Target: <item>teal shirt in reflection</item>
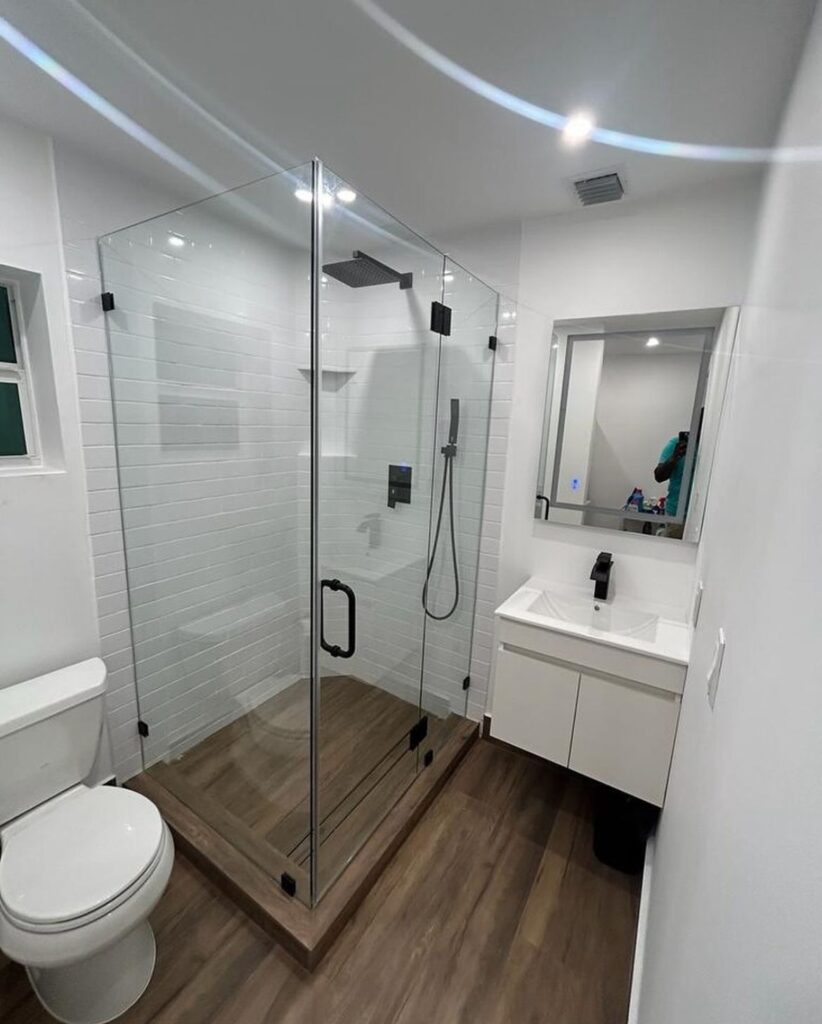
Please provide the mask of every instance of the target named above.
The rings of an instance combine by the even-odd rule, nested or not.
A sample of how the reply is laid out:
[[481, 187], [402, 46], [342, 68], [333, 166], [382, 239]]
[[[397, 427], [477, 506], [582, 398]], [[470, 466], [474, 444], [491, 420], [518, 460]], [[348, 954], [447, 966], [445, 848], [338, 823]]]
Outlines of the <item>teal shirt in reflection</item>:
[[[682, 480], [686, 461], [684, 457], [677, 461], [668, 482], [668, 488], [665, 509], [666, 515], [676, 516], [678, 508]], [[663, 463], [672, 457], [678, 443], [678, 436], [674, 436], [664, 447], [660, 456], [659, 462]]]

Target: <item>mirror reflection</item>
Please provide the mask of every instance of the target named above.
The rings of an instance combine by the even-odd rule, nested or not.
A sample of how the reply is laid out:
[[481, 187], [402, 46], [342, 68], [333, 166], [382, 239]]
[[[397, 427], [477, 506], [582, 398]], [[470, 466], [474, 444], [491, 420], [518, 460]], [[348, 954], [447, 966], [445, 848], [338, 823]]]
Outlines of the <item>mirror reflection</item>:
[[555, 323], [552, 337], [536, 515], [552, 522], [611, 529], [692, 541], [698, 540], [716, 432], [738, 315], [737, 308], [691, 311]]

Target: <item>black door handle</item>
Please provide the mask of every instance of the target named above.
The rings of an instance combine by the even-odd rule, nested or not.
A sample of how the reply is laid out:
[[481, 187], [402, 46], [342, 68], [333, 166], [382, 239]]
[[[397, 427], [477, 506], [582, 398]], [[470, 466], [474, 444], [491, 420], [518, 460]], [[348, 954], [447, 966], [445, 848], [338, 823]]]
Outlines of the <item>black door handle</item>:
[[[355, 652], [356, 642], [356, 597], [351, 587], [336, 579], [322, 579], [321, 584], [320, 621], [320, 646], [333, 657], [348, 658], [352, 657]], [[324, 634], [324, 609], [323, 592], [326, 588], [332, 591], [341, 591], [346, 594], [348, 601], [348, 645], [345, 650], [336, 644], [329, 644], [326, 640]]]

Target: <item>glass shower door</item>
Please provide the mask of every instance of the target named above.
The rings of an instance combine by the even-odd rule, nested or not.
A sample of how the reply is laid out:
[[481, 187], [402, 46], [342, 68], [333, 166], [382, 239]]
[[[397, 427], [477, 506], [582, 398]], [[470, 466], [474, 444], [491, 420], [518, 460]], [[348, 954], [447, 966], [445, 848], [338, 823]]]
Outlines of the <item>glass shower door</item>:
[[424, 621], [421, 599], [428, 546], [433, 474], [440, 336], [431, 329], [431, 305], [442, 298], [443, 258], [439, 252], [326, 170], [321, 181], [322, 227], [318, 305], [319, 351], [315, 508], [321, 605], [319, 645], [317, 897], [333, 882], [416, 776], [427, 749], [420, 697], [423, 671]]

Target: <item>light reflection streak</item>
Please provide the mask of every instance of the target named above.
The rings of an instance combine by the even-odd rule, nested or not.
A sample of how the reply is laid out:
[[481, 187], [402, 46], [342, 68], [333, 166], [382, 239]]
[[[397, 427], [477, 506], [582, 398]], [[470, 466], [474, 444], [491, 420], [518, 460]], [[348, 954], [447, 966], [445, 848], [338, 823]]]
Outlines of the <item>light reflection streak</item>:
[[[532, 103], [491, 83], [449, 58], [416, 35], [372, 0], [351, 0], [355, 5], [382, 29], [419, 58], [444, 75], [479, 96], [519, 116], [557, 131], [564, 129], [570, 117]], [[678, 142], [633, 134], [595, 126], [588, 140], [613, 147], [653, 155], [703, 161], [747, 163], [792, 162], [816, 161], [822, 159], [822, 146], [762, 147], [744, 147]]]

